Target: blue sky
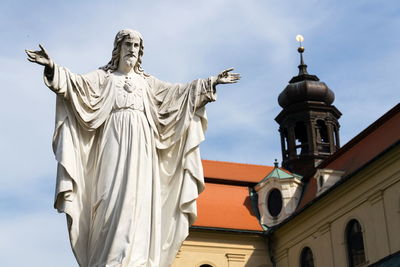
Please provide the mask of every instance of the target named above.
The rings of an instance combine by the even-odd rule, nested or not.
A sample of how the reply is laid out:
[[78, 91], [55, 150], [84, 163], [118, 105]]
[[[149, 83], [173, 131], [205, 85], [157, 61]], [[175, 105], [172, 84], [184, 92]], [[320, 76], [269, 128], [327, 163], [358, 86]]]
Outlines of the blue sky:
[[36, 49], [39, 43], [45, 46], [54, 61], [77, 73], [89, 72], [107, 63], [110, 59], [113, 39], [117, 31], [124, 28], [135, 28], [143, 34], [145, 45], [143, 66], [147, 72], [165, 81], [182, 82], [213, 75], [226, 68], [233, 67], [242, 74], [241, 82], [232, 86], [224, 85], [218, 88], [218, 101], [208, 105], [209, 128], [206, 141], [202, 145], [202, 157], [206, 159], [272, 165], [275, 158], [281, 159], [278, 127], [274, 119], [281, 109], [277, 102], [277, 97], [297, 71], [298, 60], [296, 34], [304, 34], [305, 59], [310, 74], [315, 74], [336, 93], [335, 105], [343, 114], [340, 122], [341, 143], [345, 143], [399, 102], [400, 38], [400, 3], [395, 0], [382, 2], [369, 0], [347, 1], [342, 0], [266, 1], [207, 0], [167, 1], [18, 1], [4, 0], [0, 8], [1, 56], [0, 76], [2, 94], [0, 112], [2, 125], [0, 133], [1, 163], [0, 192], [0, 265], [9, 267], [30, 266], [52, 267], [57, 266], [77, 266], [70, 250], [64, 215], [58, 214], [52, 207], [53, 203], [56, 163], [50, 147], [54, 122], [55, 95], [43, 85], [42, 67], [27, 62], [23, 49]]

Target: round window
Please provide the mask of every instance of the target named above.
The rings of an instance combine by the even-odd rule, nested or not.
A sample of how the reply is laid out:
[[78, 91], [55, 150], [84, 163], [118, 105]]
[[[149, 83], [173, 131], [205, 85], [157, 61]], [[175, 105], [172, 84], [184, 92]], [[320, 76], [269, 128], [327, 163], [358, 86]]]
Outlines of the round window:
[[273, 189], [269, 192], [267, 201], [268, 205], [268, 210], [270, 214], [274, 217], [278, 216], [282, 209], [282, 195], [280, 191], [280, 190], [276, 189]]

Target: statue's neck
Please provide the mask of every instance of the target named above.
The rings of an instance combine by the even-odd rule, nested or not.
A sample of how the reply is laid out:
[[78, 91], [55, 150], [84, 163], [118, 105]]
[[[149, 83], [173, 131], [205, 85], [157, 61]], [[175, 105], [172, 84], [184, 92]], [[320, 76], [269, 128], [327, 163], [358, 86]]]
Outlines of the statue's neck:
[[129, 76], [127, 75], [131, 75], [135, 73], [133, 68], [129, 69], [124, 69], [118, 68], [117, 71], [119, 73], [122, 75]]
[[117, 70], [120, 74], [125, 75], [130, 75], [135, 73], [134, 67], [133, 67], [125, 62], [120, 62]]

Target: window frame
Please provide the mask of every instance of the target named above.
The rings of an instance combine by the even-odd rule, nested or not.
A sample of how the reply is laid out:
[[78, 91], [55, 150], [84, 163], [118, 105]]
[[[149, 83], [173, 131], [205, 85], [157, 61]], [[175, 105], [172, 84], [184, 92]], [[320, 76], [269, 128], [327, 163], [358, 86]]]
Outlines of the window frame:
[[[315, 257], [313, 251], [310, 247], [311, 246], [305, 246], [301, 249], [300, 253], [299, 262], [299, 266], [302, 267], [315, 267]], [[305, 252], [307, 252], [311, 253], [307, 255], [311, 255], [312, 263], [311, 265], [306, 265], [309, 263], [304, 263], [304, 256], [306, 255]]]
[[[356, 267], [365, 266], [368, 262], [367, 260], [366, 249], [364, 232], [364, 228], [359, 219], [353, 218], [346, 223], [344, 232], [346, 248], [347, 262], [347, 266], [352, 267]], [[363, 262], [355, 263], [354, 260], [355, 253], [351, 251], [353, 250], [355, 243], [353, 242], [359, 242], [358, 246], [362, 245]], [[352, 236], [350, 236], [350, 231], [355, 226], [353, 225], [358, 225], [359, 231], [355, 234], [359, 234], [358, 238], [360, 238], [360, 240], [352, 240], [352, 242], [349, 242], [350, 238], [354, 238], [355, 235], [354, 232]], [[349, 246], [352, 244], [352, 247]]]
[[[265, 201], [267, 210], [269, 215], [273, 218], [278, 218], [281, 214], [284, 208], [284, 201], [282, 192], [279, 188], [275, 187], [272, 187], [268, 192], [266, 196], [266, 197]], [[280, 198], [280, 208], [279, 212], [275, 215], [272, 214], [270, 206], [270, 200], [271, 194], [274, 192], [279, 192]]]

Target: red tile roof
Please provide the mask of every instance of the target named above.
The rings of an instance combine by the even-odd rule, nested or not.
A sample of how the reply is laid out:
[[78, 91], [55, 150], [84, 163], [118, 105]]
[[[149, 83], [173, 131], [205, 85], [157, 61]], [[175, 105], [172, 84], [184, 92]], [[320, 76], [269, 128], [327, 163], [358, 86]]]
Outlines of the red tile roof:
[[273, 170], [273, 166], [258, 165], [237, 163], [217, 161], [206, 160], [202, 160], [203, 164], [204, 171], [204, 175], [206, 178], [210, 178], [234, 181], [244, 182], [257, 183], [263, 179], [267, 174]]
[[273, 166], [268, 166], [237, 163], [216, 161], [206, 160], [202, 160], [206, 182], [205, 190], [200, 195], [197, 201], [198, 211], [198, 218], [194, 226], [219, 228], [240, 230], [259, 231], [263, 231], [257, 218], [253, 212], [249, 195], [249, 186], [255, 185], [273, 170]]
[[201, 193], [197, 201], [198, 209], [198, 218], [194, 224], [194, 226], [210, 227], [218, 228], [244, 230], [262, 231], [262, 229], [257, 218], [253, 213], [249, 196], [249, 191], [248, 187], [244, 186], [230, 185], [222, 184], [206, 183], [205, 191]]
[[310, 202], [315, 198], [316, 198], [317, 190], [317, 184], [315, 179], [310, 179], [308, 183], [304, 189], [304, 192], [299, 204], [296, 210], [301, 210], [304, 206]]

